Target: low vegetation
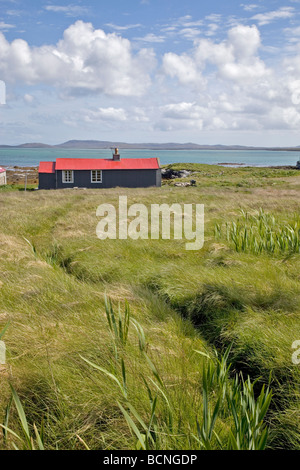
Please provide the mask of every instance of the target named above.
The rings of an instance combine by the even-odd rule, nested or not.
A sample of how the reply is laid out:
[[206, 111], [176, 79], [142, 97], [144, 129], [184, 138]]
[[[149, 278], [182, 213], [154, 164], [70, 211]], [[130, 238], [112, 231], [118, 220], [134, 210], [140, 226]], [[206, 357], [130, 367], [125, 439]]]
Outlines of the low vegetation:
[[[299, 390], [300, 366], [292, 363], [292, 343], [300, 338], [299, 229], [299, 173], [292, 170], [230, 168], [187, 164], [173, 167], [192, 170], [197, 187], [175, 188], [173, 179], [160, 188], [131, 190], [24, 192], [0, 190], [1, 219], [0, 240], [0, 331], [7, 326], [4, 337], [7, 349], [7, 364], [0, 367], [0, 422], [4, 431], [0, 448], [93, 449], [228, 449], [300, 449], [300, 411]], [[205, 203], [205, 246], [198, 252], [185, 251], [185, 240], [98, 240], [95, 233], [97, 222], [96, 207], [103, 202], [118, 204], [119, 193], [128, 195], [128, 203]]]

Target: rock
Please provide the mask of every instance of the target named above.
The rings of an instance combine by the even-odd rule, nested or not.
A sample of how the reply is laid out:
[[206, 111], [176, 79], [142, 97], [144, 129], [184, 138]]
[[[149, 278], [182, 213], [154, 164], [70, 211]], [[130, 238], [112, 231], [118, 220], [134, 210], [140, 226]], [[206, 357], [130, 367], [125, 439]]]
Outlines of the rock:
[[191, 183], [187, 182], [178, 182], [174, 183], [174, 186], [181, 187], [186, 187], [191, 186]]
[[162, 178], [167, 179], [184, 178], [189, 176], [192, 172], [187, 170], [175, 170], [167, 168], [161, 170], [162, 176]]

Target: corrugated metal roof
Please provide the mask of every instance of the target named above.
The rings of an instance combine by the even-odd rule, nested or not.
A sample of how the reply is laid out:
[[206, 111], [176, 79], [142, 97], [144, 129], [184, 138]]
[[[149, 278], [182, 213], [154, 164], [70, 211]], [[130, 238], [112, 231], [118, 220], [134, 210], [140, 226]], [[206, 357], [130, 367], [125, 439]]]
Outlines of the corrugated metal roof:
[[39, 169], [39, 173], [55, 173], [55, 162], [40, 162]]
[[2, 173], [6, 172], [6, 170], [0, 167], [0, 173]]
[[159, 169], [159, 164], [157, 158], [124, 158], [119, 161], [115, 161], [111, 159], [89, 159], [67, 158], [58, 158], [56, 161], [56, 170], [108, 170], [147, 169]]

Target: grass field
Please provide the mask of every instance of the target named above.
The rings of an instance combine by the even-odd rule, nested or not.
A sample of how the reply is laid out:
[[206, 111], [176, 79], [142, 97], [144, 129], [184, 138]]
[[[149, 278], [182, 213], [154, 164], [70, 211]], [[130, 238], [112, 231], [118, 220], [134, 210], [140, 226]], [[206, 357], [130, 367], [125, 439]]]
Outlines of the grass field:
[[[3, 339], [7, 348], [7, 364], [0, 367], [0, 422], [22, 437], [24, 431], [15, 401], [10, 407], [11, 382], [23, 406], [32, 440], [21, 440], [4, 429], [0, 445], [2, 449], [39, 444], [39, 435], [46, 449], [130, 449], [139, 448], [178, 449], [259, 448], [266, 439], [266, 447], [272, 449], [300, 449], [300, 411], [299, 390], [300, 366], [292, 363], [292, 343], [300, 338], [300, 290], [299, 215], [300, 175], [299, 171], [262, 168], [232, 168], [195, 164], [175, 164], [172, 168], [193, 170], [189, 178], [197, 181], [197, 187], [174, 187], [175, 180], [167, 181], [162, 188], [136, 189], [30, 191], [25, 193], [12, 187], [0, 188], [0, 331], [9, 323]], [[185, 240], [99, 240], [96, 236], [96, 208], [103, 203], [118, 204], [119, 194], [127, 195], [129, 204], [200, 203], [205, 204], [205, 244], [200, 251], [185, 251]], [[244, 428], [246, 412], [251, 408], [254, 421], [256, 411], [261, 418], [250, 438]], [[268, 398], [267, 386], [272, 388], [272, 399], [266, 416], [260, 412]], [[105, 303], [105, 296], [111, 300], [117, 323], [109, 322], [111, 311]], [[243, 443], [238, 443], [240, 435], [248, 436]], [[252, 384], [244, 382], [248, 375]]]

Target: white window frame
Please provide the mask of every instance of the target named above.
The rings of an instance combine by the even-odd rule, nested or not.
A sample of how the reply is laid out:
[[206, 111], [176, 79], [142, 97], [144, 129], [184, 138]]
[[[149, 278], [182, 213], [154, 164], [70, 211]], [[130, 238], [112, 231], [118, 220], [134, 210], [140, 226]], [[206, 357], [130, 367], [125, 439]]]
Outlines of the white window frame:
[[73, 184], [74, 182], [74, 171], [72, 170], [62, 170], [62, 183], [65, 184]]
[[[91, 183], [95, 184], [98, 183], [102, 183], [102, 170], [91, 170]], [[93, 173], [95, 173], [96, 177], [94, 181], [93, 177]]]

